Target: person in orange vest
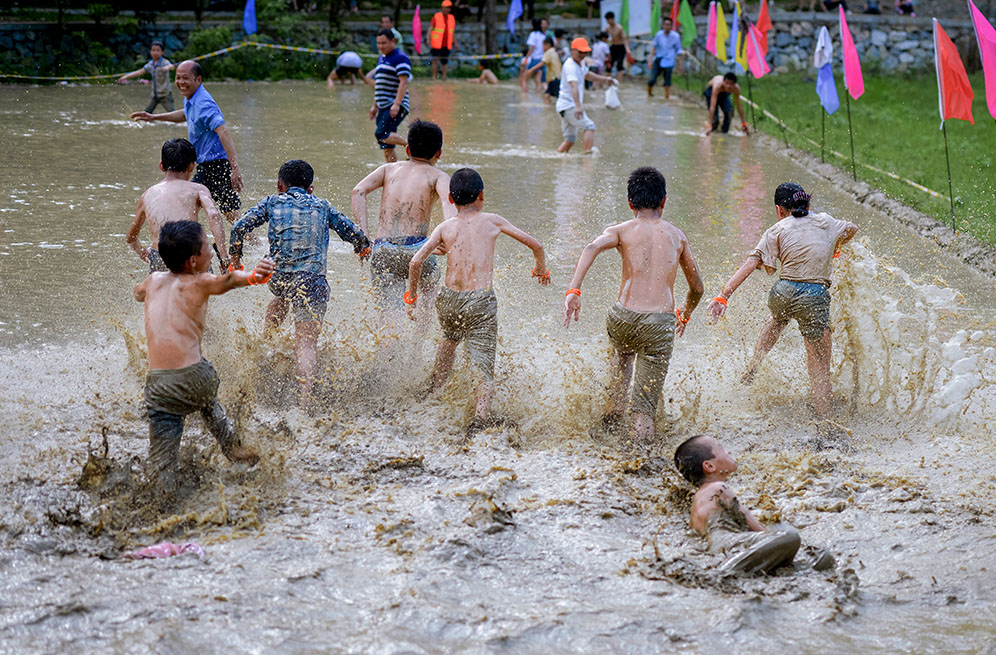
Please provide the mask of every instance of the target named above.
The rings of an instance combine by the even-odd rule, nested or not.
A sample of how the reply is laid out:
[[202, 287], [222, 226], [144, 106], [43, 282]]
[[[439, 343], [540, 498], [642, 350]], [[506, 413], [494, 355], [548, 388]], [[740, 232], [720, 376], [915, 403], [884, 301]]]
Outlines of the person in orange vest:
[[443, 0], [440, 11], [433, 15], [430, 26], [431, 69], [432, 77], [436, 78], [440, 64], [442, 68], [442, 77], [445, 81], [447, 75], [448, 57], [454, 44], [455, 17], [451, 14], [452, 4], [451, 0]]

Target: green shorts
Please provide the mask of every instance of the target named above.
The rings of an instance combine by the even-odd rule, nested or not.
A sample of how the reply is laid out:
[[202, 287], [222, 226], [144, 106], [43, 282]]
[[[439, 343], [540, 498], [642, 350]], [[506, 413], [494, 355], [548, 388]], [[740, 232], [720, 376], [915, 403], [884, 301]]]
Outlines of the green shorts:
[[497, 340], [497, 302], [495, 294], [491, 288], [460, 292], [442, 286], [435, 304], [444, 338], [455, 342], [466, 341], [467, 350], [472, 362], [481, 369], [488, 379], [493, 379]]
[[[407, 286], [409, 267], [412, 258], [427, 240], [425, 236], [401, 236], [375, 239], [370, 260], [371, 277], [376, 293], [377, 304], [383, 308], [404, 308], [402, 298]], [[437, 286], [440, 275], [437, 257], [431, 254], [423, 263], [420, 281], [421, 288]]]
[[812, 341], [819, 340], [830, 326], [830, 307], [831, 297], [827, 286], [823, 284], [791, 281], [782, 279], [775, 283], [769, 293], [768, 303], [772, 316], [779, 321], [797, 320], [802, 336]]
[[634, 354], [638, 355], [635, 369], [632, 411], [654, 417], [668, 368], [673, 346], [675, 326], [675, 315], [665, 312], [636, 312], [628, 309], [617, 302], [608, 313], [606, 324], [610, 342], [621, 354]]

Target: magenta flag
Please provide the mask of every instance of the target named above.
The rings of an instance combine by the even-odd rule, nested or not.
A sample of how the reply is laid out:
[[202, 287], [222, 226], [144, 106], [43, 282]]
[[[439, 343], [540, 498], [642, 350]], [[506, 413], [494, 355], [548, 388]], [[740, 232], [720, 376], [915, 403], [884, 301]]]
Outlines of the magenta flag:
[[753, 24], [749, 24], [749, 29], [747, 35], [746, 56], [750, 72], [757, 80], [770, 72], [770, 68], [766, 61], [764, 51], [761, 44], [764, 34]]
[[976, 37], [984, 72], [987, 104], [990, 113], [996, 120], [996, 31], [971, 0], [967, 0], [975, 29]]
[[706, 40], [706, 51], [718, 57], [716, 50], [717, 18], [715, 3], [714, 1], [709, 3], [709, 9], [708, 28]]
[[839, 14], [844, 66], [844, 81], [845, 87], [853, 99], [858, 99], [864, 92], [863, 78], [858, 54], [852, 37], [847, 24], [843, 7], [841, 5]]
[[412, 29], [414, 49], [417, 54], [421, 54], [422, 50], [422, 28], [420, 16], [420, 5], [417, 5], [415, 11], [412, 22]]

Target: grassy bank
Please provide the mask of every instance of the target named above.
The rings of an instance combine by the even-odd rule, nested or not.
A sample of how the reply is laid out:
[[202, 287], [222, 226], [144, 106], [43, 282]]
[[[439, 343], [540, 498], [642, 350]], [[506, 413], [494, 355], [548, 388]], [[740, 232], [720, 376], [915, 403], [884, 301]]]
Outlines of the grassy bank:
[[[866, 76], [866, 92], [858, 101], [851, 101], [858, 178], [872, 183], [892, 197], [947, 224], [951, 222], [949, 200], [935, 198], [907, 184], [861, 167], [863, 162], [912, 180], [947, 196], [948, 192], [943, 136], [940, 130], [936, 82], [933, 74], [915, 77], [890, 77]], [[947, 128], [958, 230], [966, 231], [985, 243], [996, 244], [996, 126], [986, 107], [982, 73], [971, 76], [976, 99], [973, 105], [976, 125], [957, 120], [948, 121]], [[806, 136], [819, 143], [821, 139], [821, 108], [815, 92], [815, 78], [802, 74], [784, 74], [752, 80], [753, 100], [799, 133], [786, 132], [790, 145], [820, 155], [820, 148], [804, 140]], [[826, 118], [826, 160], [850, 171], [848, 125], [842, 78], [838, 73], [837, 78], [841, 109]], [[757, 114], [757, 127], [782, 139], [782, 130], [776, 123]], [[830, 154], [831, 149], [846, 155], [848, 159], [841, 159]], [[704, 88], [703, 79], [691, 83]]]

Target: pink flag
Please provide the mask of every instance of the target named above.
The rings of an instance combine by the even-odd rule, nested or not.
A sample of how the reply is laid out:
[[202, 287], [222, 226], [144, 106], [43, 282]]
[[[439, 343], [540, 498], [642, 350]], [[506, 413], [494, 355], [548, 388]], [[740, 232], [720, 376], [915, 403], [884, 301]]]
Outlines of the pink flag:
[[764, 51], [761, 45], [761, 40], [764, 34], [754, 25], [749, 23], [748, 38], [746, 46], [746, 56], [748, 63], [750, 73], [757, 79], [761, 78], [771, 70], [766, 61]]
[[988, 109], [991, 115], [996, 119], [996, 31], [971, 0], [968, 1], [974, 26], [983, 67]]
[[715, 3], [714, 1], [709, 3], [709, 9], [708, 28], [706, 40], [706, 51], [717, 57], [716, 45], [715, 47], [717, 28], [717, 17]]
[[844, 66], [844, 84], [852, 98], [857, 99], [864, 93], [863, 77], [857, 51], [846, 21], [844, 10], [841, 5], [839, 14]]
[[417, 5], [415, 11], [412, 22], [412, 31], [413, 35], [414, 49], [417, 54], [421, 54], [422, 50], [422, 26], [420, 16], [420, 5]]

